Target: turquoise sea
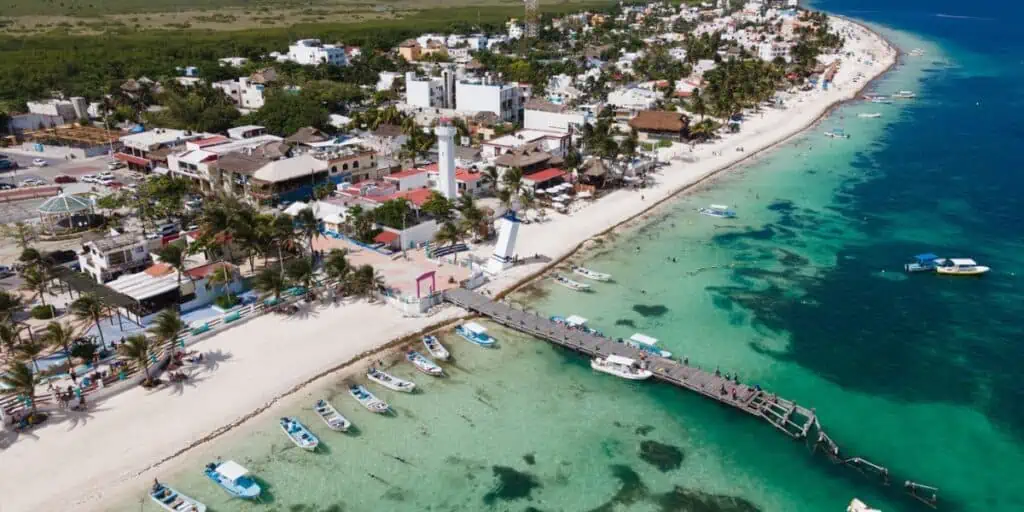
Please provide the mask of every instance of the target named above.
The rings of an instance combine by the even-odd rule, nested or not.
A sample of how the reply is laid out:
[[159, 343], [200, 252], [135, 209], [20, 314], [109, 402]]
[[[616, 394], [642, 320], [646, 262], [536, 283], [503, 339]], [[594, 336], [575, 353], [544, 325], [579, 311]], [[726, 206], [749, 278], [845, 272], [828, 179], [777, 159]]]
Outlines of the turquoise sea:
[[[299, 393], [303, 405], [288, 409], [319, 434], [325, 446], [315, 455], [295, 449], [281, 434], [273, 418], [259, 418], [187, 455], [195, 467], [160, 478], [220, 510], [271, 511], [733, 511], [840, 512], [854, 496], [884, 511], [928, 510], [901, 493], [901, 478], [940, 487], [940, 510], [1024, 511], [1024, 447], [1024, 402], [1020, 385], [1022, 293], [1020, 289], [1022, 205], [1019, 147], [1024, 106], [1020, 32], [1011, 24], [1022, 9], [999, 2], [973, 20], [970, 5], [914, 0], [893, 8], [880, 1], [831, 0], [817, 6], [873, 22], [902, 49], [924, 48], [924, 56], [909, 57], [872, 87], [873, 92], [917, 91], [918, 99], [887, 105], [856, 103], [843, 106], [803, 136], [654, 211], [633, 226], [605, 238], [574, 261], [614, 275], [616, 282], [594, 285], [595, 293], [581, 294], [541, 282], [512, 299], [547, 314], [579, 314], [611, 336], [640, 332], [659, 338], [664, 348], [701, 366], [718, 367], [816, 409], [825, 428], [847, 453], [887, 466], [897, 481], [888, 488], [851, 469], [837, 466], [757, 420], [666, 385], [626, 382], [592, 372], [585, 359], [492, 325], [499, 349], [482, 350], [449, 334], [441, 338], [455, 354], [445, 379], [432, 379], [400, 364], [393, 372], [416, 381], [423, 391], [410, 396], [372, 388], [397, 409], [392, 417], [379, 417], [357, 407], [340, 381], [315, 385]], [[201, 475], [202, 464], [219, 456], [244, 463], [267, 487], [266, 501], [256, 505], [230, 500]], [[905, 275], [901, 269], [908, 256], [927, 251], [975, 258], [995, 269], [982, 279], [945, 279], [931, 275]], [[355, 434], [339, 434], [324, 429], [309, 405], [326, 395], [359, 427]], [[729, 222], [696, 215], [695, 208], [709, 203], [734, 204], [740, 217]], [[839, 126], [852, 136], [847, 140], [830, 140], [821, 133]], [[157, 510], [142, 500], [124, 505], [125, 510]], [[865, 112], [882, 112], [879, 119], [858, 118]]]

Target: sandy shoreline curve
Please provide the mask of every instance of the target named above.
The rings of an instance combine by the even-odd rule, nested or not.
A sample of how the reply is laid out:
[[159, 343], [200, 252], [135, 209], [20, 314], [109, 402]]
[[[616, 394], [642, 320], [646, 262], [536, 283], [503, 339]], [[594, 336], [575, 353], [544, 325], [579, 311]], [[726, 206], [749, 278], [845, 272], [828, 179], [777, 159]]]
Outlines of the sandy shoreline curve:
[[[205, 340], [194, 348], [214, 355], [212, 364], [188, 385], [149, 391], [134, 388], [95, 405], [88, 413], [60, 418], [16, 439], [2, 452], [7, 463], [0, 466], [0, 512], [36, 510], [103, 510], [127, 496], [141, 495], [152, 477], [172, 472], [191, 451], [286, 403], [288, 399], [312, 384], [349, 375], [426, 332], [439, 330], [467, 314], [450, 306], [429, 317], [407, 318], [388, 305], [357, 302], [316, 308], [294, 319], [269, 314]], [[847, 47], [858, 54], [871, 50], [878, 57], [870, 64], [845, 60], [832, 89], [800, 95], [786, 110], [770, 110], [745, 122], [742, 131], [693, 151], [696, 162], [673, 161], [657, 173], [654, 186], [640, 191], [618, 190], [571, 215], [551, 214], [549, 222], [521, 226], [517, 251], [523, 255], [542, 254], [548, 260], [510, 269], [484, 287], [495, 296], [504, 296], [538, 278], [581, 249], [588, 240], [608, 234], [649, 214], [652, 209], [693, 189], [808, 130], [845, 102], [852, 101], [897, 63], [898, 51], [888, 40], [859, 22], [831, 15], [833, 26], [848, 27], [862, 36]], [[474, 249], [478, 256], [488, 257], [491, 246]], [[858, 83], [852, 81], [858, 73], [864, 74]]]

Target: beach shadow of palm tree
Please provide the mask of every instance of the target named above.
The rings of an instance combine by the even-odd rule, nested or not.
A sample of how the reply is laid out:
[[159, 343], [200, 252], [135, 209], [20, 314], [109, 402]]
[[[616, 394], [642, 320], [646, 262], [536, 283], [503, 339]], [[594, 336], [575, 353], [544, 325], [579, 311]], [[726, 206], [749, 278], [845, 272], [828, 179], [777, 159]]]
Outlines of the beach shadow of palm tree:
[[83, 426], [87, 424], [89, 420], [93, 418], [93, 412], [101, 412], [107, 409], [95, 406], [88, 406], [83, 410], [64, 409], [57, 411], [50, 412], [51, 421], [55, 421], [59, 423], [68, 422], [67, 431], [73, 430], [79, 426]]
[[219, 349], [217, 350], [213, 350], [203, 353], [203, 360], [197, 365], [200, 369], [207, 372], [211, 372], [219, 368], [220, 364], [229, 360], [234, 356], [229, 352], [225, 352]]
[[186, 387], [193, 388], [197, 387], [199, 383], [206, 380], [202, 371], [193, 371], [188, 374], [188, 379], [169, 382], [167, 388], [171, 394], [182, 396]]

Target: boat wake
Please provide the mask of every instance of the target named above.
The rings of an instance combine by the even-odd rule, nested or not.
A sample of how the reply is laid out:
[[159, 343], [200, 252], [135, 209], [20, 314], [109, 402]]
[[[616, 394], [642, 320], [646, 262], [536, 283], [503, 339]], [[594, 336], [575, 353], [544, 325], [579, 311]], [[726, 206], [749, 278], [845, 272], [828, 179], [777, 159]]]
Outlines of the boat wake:
[[982, 21], [994, 21], [994, 18], [986, 17], [963, 15], [957, 15], [941, 13], [936, 13], [932, 15], [935, 17], [951, 19], [977, 20]]

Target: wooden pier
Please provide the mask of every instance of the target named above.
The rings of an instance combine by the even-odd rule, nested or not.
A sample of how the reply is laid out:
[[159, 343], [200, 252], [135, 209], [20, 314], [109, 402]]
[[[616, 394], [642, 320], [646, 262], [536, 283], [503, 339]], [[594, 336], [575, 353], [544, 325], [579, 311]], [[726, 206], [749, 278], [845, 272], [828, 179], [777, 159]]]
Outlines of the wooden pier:
[[[763, 390], [759, 387], [741, 382], [739, 378], [717, 369], [711, 372], [690, 365], [685, 358], [682, 362], [657, 356], [609, 338], [568, 327], [536, 314], [517, 309], [507, 304], [494, 301], [478, 293], [462, 288], [443, 291], [444, 300], [509, 328], [531, 335], [591, 357], [603, 357], [613, 354], [644, 362], [656, 379], [694, 392], [763, 420], [791, 438], [812, 443], [809, 437], [813, 431], [814, 437], [812, 446], [815, 452], [820, 448], [833, 463], [849, 466], [867, 475], [879, 475], [881, 485], [889, 486], [890, 482], [889, 470], [860, 457], [842, 457], [838, 446], [823, 430], [813, 410]], [[907, 480], [903, 486], [905, 492], [913, 498], [933, 508], [937, 506], [937, 489]]]

